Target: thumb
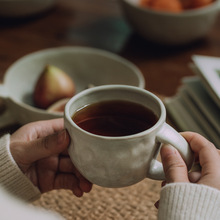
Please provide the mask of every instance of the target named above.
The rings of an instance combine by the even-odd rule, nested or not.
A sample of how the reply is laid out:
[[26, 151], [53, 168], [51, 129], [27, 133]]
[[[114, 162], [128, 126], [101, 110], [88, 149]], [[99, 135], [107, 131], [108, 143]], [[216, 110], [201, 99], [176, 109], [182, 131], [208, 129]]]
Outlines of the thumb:
[[29, 161], [27, 162], [32, 163], [40, 159], [42, 159], [50, 156], [59, 154], [66, 150], [69, 144], [70, 139], [68, 134], [66, 130], [63, 130], [59, 132], [48, 136], [31, 141], [26, 143], [25, 152], [23, 152], [28, 159]]
[[186, 165], [178, 151], [173, 147], [169, 145], [163, 145], [160, 152], [163, 166], [165, 174], [166, 181], [167, 183], [180, 182], [189, 182], [188, 175], [188, 173]]

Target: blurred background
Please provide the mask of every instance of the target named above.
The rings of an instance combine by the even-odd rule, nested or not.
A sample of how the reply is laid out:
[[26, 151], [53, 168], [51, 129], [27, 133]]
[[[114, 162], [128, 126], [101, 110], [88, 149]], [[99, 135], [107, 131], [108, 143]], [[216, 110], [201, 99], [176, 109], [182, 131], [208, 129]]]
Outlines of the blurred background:
[[[165, 96], [171, 96], [175, 94], [180, 82], [181, 77], [193, 74], [188, 67], [188, 63], [191, 62], [191, 55], [196, 54], [215, 56], [219, 56], [220, 52], [220, 20], [218, 16], [215, 23], [206, 35], [199, 39], [186, 45], [166, 46], [155, 44], [146, 40], [137, 33], [125, 18], [119, 0], [108, 0], [104, 1], [100, 0], [83, 0], [79, 1], [75, 0], [57, 0], [53, 6], [47, 10], [39, 14], [22, 18], [20, 17], [0, 17], [0, 78], [2, 82], [6, 70], [15, 61], [25, 55], [36, 51], [52, 47], [80, 45], [104, 49], [118, 54], [133, 62], [137, 66], [139, 67], [146, 79], [146, 89]], [[23, 7], [18, 7], [13, 10], [19, 10]], [[1, 0], [0, 3], [6, 1]], [[200, 22], [205, 23], [205, 20]], [[18, 0], [16, 2], [23, 2]]]
[[[193, 130], [203, 134], [211, 140], [219, 144], [220, 132], [219, 114], [220, 112], [219, 97], [217, 93], [212, 97], [213, 92], [212, 85], [205, 86], [204, 80], [199, 80], [210, 76], [213, 80], [212, 72], [203, 72], [204, 68], [213, 64], [213, 57], [215, 57], [215, 69], [220, 70], [220, 27], [219, 0], [212, 1], [204, 7], [200, 7], [180, 9], [178, 5], [171, 10], [164, 10], [143, 6], [149, 1], [128, 0], [6, 0], [0, 0], [0, 83], [0, 124], [4, 119], [2, 115], [8, 112], [7, 102], [1, 85], [5, 84], [7, 70], [20, 59], [35, 52], [52, 48], [81, 46], [104, 50], [128, 60], [138, 68], [144, 77], [145, 88], [159, 96], [168, 108], [168, 122], [179, 130]], [[119, 219], [152, 220], [156, 219], [157, 211], [153, 205], [159, 197], [160, 183], [147, 179], [142, 182], [131, 187], [120, 189], [101, 189], [95, 186], [92, 192], [81, 199], [73, 198], [69, 191], [55, 191], [45, 194], [33, 204], [57, 211], [67, 219]], [[14, 132], [21, 124], [13, 123], [5, 127], [0, 127], [0, 134], [7, 132]], [[191, 90], [196, 89], [195, 93], [186, 93], [184, 102], [179, 94], [180, 88], [190, 84]], [[13, 67], [14, 74], [10, 80], [15, 80], [14, 84], [19, 88], [18, 82], [20, 78], [20, 70]], [[206, 56], [212, 61], [205, 59], [199, 60], [191, 58], [195, 55]], [[32, 63], [33, 67], [27, 64], [27, 69], [36, 70], [38, 64]], [[214, 80], [216, 85], [220, 88], [219, 77]], [[87, 62], [81, 61], [81, 67], [87, 66]], [[34, 75], [31, 71], [26, 74], [30, 77]], [[109, 74], [112, 66], [107, 66]], [[175, 102], [175, 96], [181, 102]], [[196, 61], [198, 66], [191, 66]], [[26, 85], [30, 81], [27, 76]], [[187, 82], [184, 77], [190, 77]], [[172, 1], [166, 1], [160, 1], [167, 3]], [[207, 105], [212, 107], [206, 109]], [[61, 59], [66, 60], [67, 56]], [[91, 72], [96, 71], [92, 68]], [[13, 117], [9, 114], [8, 118]]]

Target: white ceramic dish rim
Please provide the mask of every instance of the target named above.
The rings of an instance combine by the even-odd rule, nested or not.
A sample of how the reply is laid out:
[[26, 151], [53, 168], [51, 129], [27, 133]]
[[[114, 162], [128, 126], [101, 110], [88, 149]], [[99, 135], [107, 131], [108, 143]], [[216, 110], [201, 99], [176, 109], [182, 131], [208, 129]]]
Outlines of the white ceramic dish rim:
[[[76, 95], [69, 100], [66, 105], [64, 112], [66, 119], [71, 125], [93, 137], [97, 137], [97, 136], [102, 139], [109, 139], [109, 138], [113, 140], [122, 139], [128, 139], [133, 137], [134, 136], [142, 136], [143, 134], [147, 135], [147, 134], [151, 133], [152, 130], [158, 130], [159, 125], [165, 121], [166, 117], [166, 110], [161, 99], [154, 94], [147, 90], [142, 90], [141, 88], [132, 86], [118, 85], [102, 85], [104, 86], [99, 86], [92, 88], [91, 89], [82, 91], [81, 93]], [[146, 95], [152, 99], [158, 107], [160, 114], [161, 115], [157, 115], [158, 119], [156, 123], [150, 128], [137, 134], [135, 134], [123, 136], [117, 137], [119, 136], [113, 136], [109, 137], [109, 136], [98, 135], [84, 130], [77, 125], [72, 119], [70, 115], [72, 102], [74, 100], [79, 100], [82, 95], [85, 95], [95, 93], [98, 91], [103, 90], [104, 92], [110, 90], [110, 91], [115, 89], [119, 91], [120, 90], [124, 91], [128, 91], [132, 90], [132, 92], [137, 93], [141, 95]]]
[[[76, 50], [86, 52], [92, 52], [103, 56], [108, 57], [114, 60], [117, 60], [125, 64], [131, 68], [136, 75], [139, 81], [139, 85], [137, 87], [144, 89], [145, 87], [145, 81], [144, 77], [140, 71], [134, 64], [122, 57], [118, 55], [111, 52], [100, 49], [90, 47], [76, 46], [64, 46], [62, 47], [58, 47], [45, 49], [34, 52], [26, 55], [22, 57], [13, 63], [6, 71], [2, 84], [0, 84], [0, 98], [7, 98], [11, 99], [15, 103], [20, 106], [22, 106], [34, 112], [40, 112], [45, 113], [45, 110], [30, 105], [23, 102], [22, 101], [10, 96], [6, 91], [4, 87], [6, 83], [5, 83], [7, 80], [8, 74], [16, 65], [24, 60], [29, 59], [33, 56], [39, 56], [43, 53], [49, 53], [49, 54], [53, 52], [69, 50], [69, 51], [74, 50]], [[57, 115], [64, 115], [61, 113], [57, 112], [56, 113], [52, 113], [50, 114]]]

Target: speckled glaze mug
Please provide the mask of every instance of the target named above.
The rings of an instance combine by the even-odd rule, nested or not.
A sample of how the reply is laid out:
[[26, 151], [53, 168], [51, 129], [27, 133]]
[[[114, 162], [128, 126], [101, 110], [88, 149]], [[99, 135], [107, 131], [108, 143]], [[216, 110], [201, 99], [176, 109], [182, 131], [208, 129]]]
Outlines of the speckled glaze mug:
[[[105, 86], [100, 86], [88, 89], [76, 95], [66, 104], [64, 116], [65, 126], [70, 134], [71, 140], [69, 148], [69, 154], [73, 163], [83, 176], [93, 183], [105, 187], [125, 187], [136, 183], [147, 177], [156, 180], [164, 180], [164, 175], [163, 166], [157, 159], [157, 155], [160, 149], [162, 143], [170, 144], [178, 150], [186, 163], [190, 170], [194, 157], [188, 144], [182, 136], [165, 122], [166, 118], [166, 110], [162, 102], [158, 97], [146, 90], [131, 86], [121, 85], [107, 85]], [[85, 106], [94, 103], [107, 100], [122, 100], [140, 104], [152, 110], [158, 118], [157, 122], [150, 128], [139, 133], [125, 136], [114, 137], [98, 135], [89, 132], [82, 129], [72, 120], [72, 116], [80, 109]]]

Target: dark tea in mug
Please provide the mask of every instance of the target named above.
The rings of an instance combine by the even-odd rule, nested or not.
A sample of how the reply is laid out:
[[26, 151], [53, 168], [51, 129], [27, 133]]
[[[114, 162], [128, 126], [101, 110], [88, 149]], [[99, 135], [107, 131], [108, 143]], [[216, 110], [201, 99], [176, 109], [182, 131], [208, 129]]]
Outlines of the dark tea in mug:
[[128, 101], [116, 100], [111, 100], [109, 101], [104, 101], [88, 105], [80, 109], [72, 116], [72, 120], [80, 127], [85, 130], [89, 132], [97, 135], [117, 137], [118, 136], [123, 136], [132, 135], [146, 130], [152, 127], [158, 121], [158, 117], [155, 115], [153, 111], [140, 104]]

